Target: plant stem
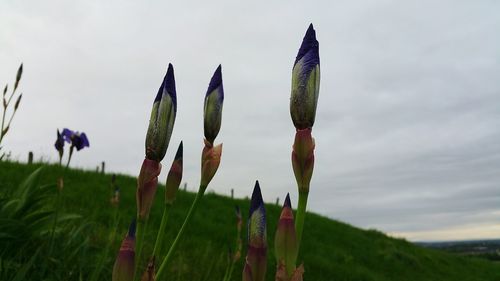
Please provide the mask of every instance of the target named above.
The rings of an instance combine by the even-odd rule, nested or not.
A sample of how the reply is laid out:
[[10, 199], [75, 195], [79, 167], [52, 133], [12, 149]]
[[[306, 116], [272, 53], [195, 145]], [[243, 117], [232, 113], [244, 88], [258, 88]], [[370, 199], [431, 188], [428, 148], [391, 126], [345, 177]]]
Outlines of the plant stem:
[[192, 204], [183, 224], [177, 235], [168, 252], [166, 256], [160, 266], [157, 273], [156, 278], [157, 280], [161, 280], [162, 275], [164, 272], [168, 263], [172, 257], [177, 247], [181, 237], [183, 236], [184, 232], [192, 217], [197, 208], [199, 201], [202, 197], [206, 188], [201, 186]]
[[157, 237], [154, 248], [153, 252], [153, 256], [157, 258], [159, 258], [162, 247], [162, 243], [164, 238], [165, 230], [167, 223], [170, 209], [172, 205], [170, 204], [165, 204], [162, 218], [159, 230], [158, 231]]
[[299, 192], [298, 206], [297, 208], [295, 221], [295, 225], [297, 241], [297, 252], [299, 252], [301, 241], [304, 224], [307, 204], [308, 192]]
[[58, 192], [56, 198], [56, 209], [55, 211], [53, 223], [51, 231], [50, 240], [48, 241], [50, 241], [49, 245], [50, 245], [49, 249], [49, 253], [48, 258], [50, 258], [50, 256], [52, 253], [55, 231], [56, 226], [59, 213], [60, 205], [60, 199], [62, 190], [59, 190], [58, 188]]
[[139, 268], [141, 259], [143, 244], [146, 228], [147, 224], [145, 219], [143, 219], [137, 218], [136, 239], [136, 243], [135, 248], [136, 246], [135, 265], [134, 277], [133, 279], [134, 281], [138, 280], [139, 276]]
[[74, 148], [73, 144], [70, 148], [70, 150], [68, 160], [65, 168], [67, 169], [69, 166], [72, 155], [73, 153]]

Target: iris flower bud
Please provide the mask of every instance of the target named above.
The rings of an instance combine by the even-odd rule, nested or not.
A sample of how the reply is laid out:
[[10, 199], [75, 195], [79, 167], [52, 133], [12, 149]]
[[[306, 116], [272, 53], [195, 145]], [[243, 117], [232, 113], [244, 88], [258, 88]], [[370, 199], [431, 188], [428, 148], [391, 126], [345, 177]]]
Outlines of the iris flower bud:
[[65, 143], [63, 136], [57, 128], [57, 137], [56, 141], [54, 145], [59, 154], [61, 160], [64, 152], [64, 141]]
[[145, 143], [146, 149], [146, 158], [160, 162], [165, 156], [171, 136], [175, 121], [177, 104], [174, 73], [173, 66], [169, 64], [167, 72], [155, 98], [152, 109]]
[[156, 280], [155, 275], [156, 265], [155, 260], [155, 256], [151, 257], [149, 261], [146, 269], [141, 278], [141, 281], [154, 281]]
[[315, 31], [311, 23], [304, 37], [293, 67], [292, 74], [292, 80], [290, 104], [290, 111], [294, 126], [298, 129], [312, 128], [315, 120], [316, 110], [319, 93], [320, 77], [319, 43], [316, 39]]
[[308, 193], [309, 189], [310, 182], [312, 177], [314, 165], [314, 153], [315, 143], [312, 137], [311, 132], [311, 127], [306, 129], [296, 131], [295, 139], [293, 147], [292, 156], [292, 165], [298, 186], [300, 192]]
[[212, 77], [205, 97], [204, 106], [204, 134], [207, 141], [213, 145], [213, 143], [218, 134], [220, 130], [222, 117], [222, 112], [224, 96], [224, 93], [222, 80], [221, 65], [219, 65]]
[[166, 204], [173, 204], [176, 196], [176, 193], [179, 187], [180, 183], [182, 179], [183, 171], [183, 142], [181, 141], [177, 151], [173, 162], [167, 177], [165, 189], [165, 200]]
[[282, 211], [280, 216], [276, 233], [275, 238], [275, 252], [278, 268], [278, 272], [281, 266], [285, 272], [287, 277], [291, 275], [295, 269], [296, 261], [298, 253], [297, 242], [293, 215], [293, 211], [291, 205], [289, 194], [287, 194]]
[[135, 219], [131, 224], [128, 232], [122, 243], [117, 257], [113, 268], [112, 281], [129, 281], [133, 280], [134, 275], [135, 263]]
[[246, 258], [246, 261], [243, 272], [243, 280], [254, 281], [261, 281], [265, 280], [265, 276], [267, 263], [267, 238], [266, 213], [264, 203], [262, 197], [260, 187], [258, 181], [256, 181], [252, 196], [249, 214], [248, 225], [248, 250]]

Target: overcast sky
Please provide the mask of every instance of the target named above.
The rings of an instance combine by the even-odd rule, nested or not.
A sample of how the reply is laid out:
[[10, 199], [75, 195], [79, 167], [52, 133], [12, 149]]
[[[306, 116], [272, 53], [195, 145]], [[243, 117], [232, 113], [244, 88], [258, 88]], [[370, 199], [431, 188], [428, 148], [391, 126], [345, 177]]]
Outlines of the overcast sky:
[[93, 169], [103, 160], [110, 171], [137, 175], [144, 155], [144, 140], [152, 102], [170, 61], [174, 65], [178, 99], [176, 124], [160, 181], [164, 180], [179, 141], [184, 139], [185, 179], [192, 190], [197, 188], [203, 132], [202, 118], [203, 99], [211, 76], [218, 64], [222, 64], [225, 95], [222, 129], [216, 141], [224, 143], [222, 164], [210, 187], [214, 192], [228, 194], [232, 187], [238, 197], [249, 196], [255, 180], [260, 179], [264, 199], [271, 202], [289, 192], [296, 205], [297, 192], [290, 161], [294, 130], [289, 113], [291, 68], [309, 22], [314, 24], [320, 44], [321, 85], [317, 116], [313, 134], [316, 139], [316, 163], [309, 199], [309, 210], [364, 228], [376, 228], [393, 235], [415, 240], [444, 240], [500, 237], [500, 6], [498, 1], [252, 1], [180, 1], [176, 4], [168, 1], [4, 1], [0, 2], [0, 84], [12, 83], [19, 62], [24, 62], [25, 70], [20, 88], [24, 95], [20, 109], [3, 144], [15, 157], [25, 162], [28, 151], [54, 162], [58, 156], [53, 146], [56, 129], [65, 127], [87, 132], [91, 147], [75, 154], [72, 166]]

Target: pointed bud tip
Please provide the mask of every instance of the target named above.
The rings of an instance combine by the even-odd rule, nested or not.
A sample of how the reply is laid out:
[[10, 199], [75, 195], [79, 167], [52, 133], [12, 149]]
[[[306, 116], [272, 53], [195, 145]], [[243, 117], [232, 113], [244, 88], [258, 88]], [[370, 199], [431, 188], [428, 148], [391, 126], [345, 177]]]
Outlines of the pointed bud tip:
[[252, 195], [251, 202], [249, 215], [251, 216], [252, 213], [258, 208], [264, 204], [261, 192], [260, 186], [258, 181], [257, 179]]
[[134, 218], [131, 223], [129, 227], [128, 234], [129, 237], [135, 237], [136, 225], [136, 219]]
[[178, 149], [174, 158], [176, 160], [182, 159], [183, 157], [183, 141], [181, 141], [179, 145]]
[[222, 70], [221, 65], [220, 63], [213, 75], [209, 84], [209, 86], [206, 95], [207, 96], [213, 91], [219, 87], [220, 85], [221, 89], [221, 93], [223, 97], [222, 82]]
[[173, 66], [170, 62], [169, 64], [165, 75], [161, 85], [155, 98], [154, 102], [159, 102], [164, 94], [166, 94], [170, 95], [175, 105], [176, 103], [176, 98], [175, 79]]
[[175, 105], [176, 103], [176, 94], [175, 81], [173, 65], [170, 62], [169, 64], [165, 78], [164, 89], [171, 97], [174, 103]]
[[311, 23], [308, 28], [304, 37], [298, 53], [295, 61], [294, 65], [301, 59], [309, 52], [312, 51], [312, 52], [308, 60], [310, 60], [309, 64], [319, 64], [319, 43], [316, 38], [316, 33], [314, 29], [313, 24]]
[[291, 208], [291, 203], [289, 194], [288, 192], [284, 203], [284, 207]]

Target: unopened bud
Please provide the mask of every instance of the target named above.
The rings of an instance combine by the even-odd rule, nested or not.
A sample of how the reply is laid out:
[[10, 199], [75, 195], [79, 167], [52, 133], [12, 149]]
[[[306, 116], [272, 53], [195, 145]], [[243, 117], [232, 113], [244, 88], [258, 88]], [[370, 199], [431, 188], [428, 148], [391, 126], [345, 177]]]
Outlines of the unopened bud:
[[167, 72], [156, 96], [151, 113], [145, 144], [146, 148], [146, 159], [155, 160], [159, 162], [163, 159], [166, 153], [174, 126], [176, 115], [177, 104], [174, 73], [173, 67], [170, 63]]
[[295, 127], [299, 130], [301, 129], [312, 128], [315, 120], [316, 110], [319, 93], [320, 76], [319, 44], [316, 38], [315, 31], [311, 23], [305, 35], [294, 64], [292, 72], [292, 82], [290, 104], [290, 113]]
[[166, 182], [165, 191], [165, 200], [166, 204], [173, 204], [175, 199], [178, 188], [182, 179], [183, 171], [183, 145], [182, 140], [176, 154], [173, 162], [168, 174]]

